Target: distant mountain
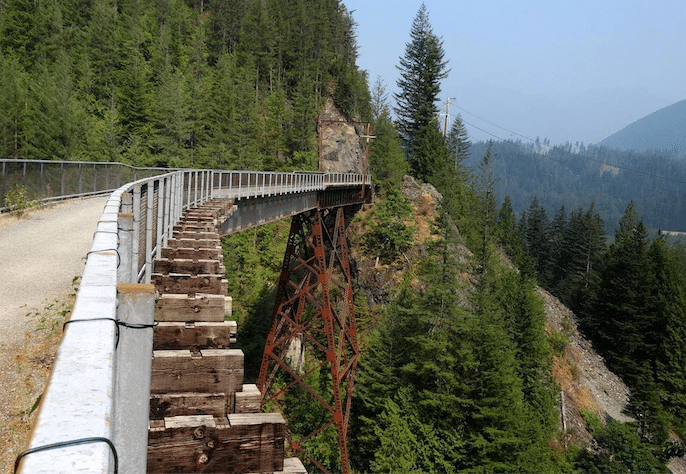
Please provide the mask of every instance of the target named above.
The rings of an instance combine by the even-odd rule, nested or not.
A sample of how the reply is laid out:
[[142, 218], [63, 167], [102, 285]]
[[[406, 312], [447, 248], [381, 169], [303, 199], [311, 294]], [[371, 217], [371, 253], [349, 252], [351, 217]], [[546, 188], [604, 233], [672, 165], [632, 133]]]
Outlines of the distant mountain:
[[669, 152], [680, 158], [686, 159], [686, 99], [661, 109], [633, 123], [603, 140], [598, 144], [622, 150], [637, 150], [642, 151], [659, 149]]

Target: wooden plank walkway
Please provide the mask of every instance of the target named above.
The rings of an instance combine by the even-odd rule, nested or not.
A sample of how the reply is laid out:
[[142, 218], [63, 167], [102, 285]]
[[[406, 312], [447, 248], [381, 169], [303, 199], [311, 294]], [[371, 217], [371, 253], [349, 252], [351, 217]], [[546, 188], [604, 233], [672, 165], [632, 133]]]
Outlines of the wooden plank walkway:
[[235, 474], [258, 472], [281, 472], [295, 474], [307, 472], [298, 458], [284, 460], [286, 421], [277, 413], [262, 413], [260, 404], [261, 394], [255, 385], [243, 384], [243, 351], [229, 347], [236, 337], [236, 323], [224, 319], [231, 315], [217, 226], [233, 212], [233, 202], [228, 199], [214, 199], [184, 214], [161, 258], [155, 261], [152, 279], [160, 296], [156, 308], [155, 319], [160, 322], [154, 330], [147, 473], [188, 473], [205, 472]]

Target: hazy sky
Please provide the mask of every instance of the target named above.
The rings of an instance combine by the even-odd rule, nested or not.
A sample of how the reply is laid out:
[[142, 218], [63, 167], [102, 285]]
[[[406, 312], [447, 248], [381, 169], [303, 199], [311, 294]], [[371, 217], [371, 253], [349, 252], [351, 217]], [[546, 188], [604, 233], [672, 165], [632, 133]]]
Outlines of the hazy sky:
[[[495, 116], [493, 94], [493, 90], [507, 90], [532, 100], [546, 101], [555, 96], [575, 97], [593, 89], [622, 90], [654, 99], [647, 107], [648, 113], [675, 102], [686, 99], [686, 0], [613, 0], [520, 0], [516, 1], [478, 0], [466, 1], [444, 0], [425, 0], [434, 33], [443, 39], [446, 58], [451, 69], [449, 78], [443, 82], [441, 98], [454, 97], [456, 104], [486, 119], [519, 133], [533, 133], [524, 127], [519, 131], [516, 117]], [[343, 0], [357, 22], [359, 53], [358, 66], [369, 71], [371, 83], [380, 75], [391, 91], [399, 75], [396, 67], [408, 41], [412, 22], [421, 4], [421, 0]], [[636, 120], [647, 113], [642, 109], [631, 112], [624, 111], [617, 122]], [[589, 135], [586, 140], [605, 138], [599, 130], [594, 134], [590, 131], [574, 133]], [[536, 104], [538, 112], [546, 104]], [[483, 90], [482, 103], [478, 90]]]

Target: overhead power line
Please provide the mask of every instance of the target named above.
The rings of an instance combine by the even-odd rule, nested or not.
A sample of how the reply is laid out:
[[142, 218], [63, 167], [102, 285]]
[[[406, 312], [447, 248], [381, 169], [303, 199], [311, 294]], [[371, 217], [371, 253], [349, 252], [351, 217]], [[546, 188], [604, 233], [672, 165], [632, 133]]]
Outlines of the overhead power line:
[[[619, 165], [612, 164], [587, 156], [570, 152], [565, 150], [561, 150], [564, 154], [600, 164], [630, 172], [641, 174], [650, 177], [667, 181], [686, 185], [686, 181], [665, 177], [648, 172]], [[543, 146], [550, 150], [554, 147], [528, 137], [503, 127], [472, 113], [457, 105], [453, 104], [458, 109], [476, 118], [505, 131], [512, 134]], [[533, 153], [543, 158], [562, 164], [565, 164], [558, 160], [534, 150], [528, 149], [514, 142], [509, 142], [527, 152]], [[464, 120], [464, 123], [501, 141], [508, 141], [508, 140]]]

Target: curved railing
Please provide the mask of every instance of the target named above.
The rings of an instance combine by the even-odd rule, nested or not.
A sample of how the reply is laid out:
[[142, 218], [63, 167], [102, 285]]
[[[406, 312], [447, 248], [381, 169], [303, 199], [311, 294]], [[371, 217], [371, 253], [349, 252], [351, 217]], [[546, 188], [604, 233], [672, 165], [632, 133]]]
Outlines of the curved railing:
[[23, 473], [143, 473], [147, 447], [148, 401], [150, 378], [151, 330], [154, 310], [144, 288], [139, 295], [130, 287], [145, 287], [150, 281], [153, 261], [172, 234], [173, 227], [184, 211], [215, 197], [245, 199], [321, 191], [333, 187], [347, 187], [370, 184], [370, 177], [351, 173], [225, 171], [221, 170], [181, 170], [129, 183], [112, 192], [97, 225], [73, 309], [36, 422], [29, 450], [19, 459], [17, 465]]

